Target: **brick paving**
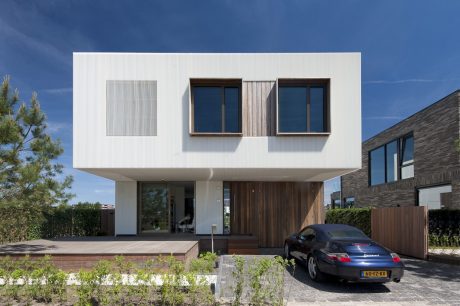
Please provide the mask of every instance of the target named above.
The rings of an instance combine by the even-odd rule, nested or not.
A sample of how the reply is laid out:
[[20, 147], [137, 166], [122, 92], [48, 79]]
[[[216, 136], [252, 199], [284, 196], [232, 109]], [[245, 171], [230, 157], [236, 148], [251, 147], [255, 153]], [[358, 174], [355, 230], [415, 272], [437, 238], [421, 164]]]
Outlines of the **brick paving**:
[[[400, 283], [373, 284], [343, 283], [336, 281], [330, 281], [322, 283], [315, 283], [308, 278], [305, 268], [298, 265], [293, 276], [291, 271], [286, 271], [285, 297], [289, 305], [366, 305], [370, 304], [377, 305], [460, 305], [460, 266], [444, 264], [413, 259], [403, 259], [406, 268], [404, 276]], [[222, 302], [230, 302], [232, 298], [232, 278], [231, 273], [233, 266], [232, 256], [222, 256], [220, 268], [217, 292]], [[254, 256], [244, 256], [250, 260]]]

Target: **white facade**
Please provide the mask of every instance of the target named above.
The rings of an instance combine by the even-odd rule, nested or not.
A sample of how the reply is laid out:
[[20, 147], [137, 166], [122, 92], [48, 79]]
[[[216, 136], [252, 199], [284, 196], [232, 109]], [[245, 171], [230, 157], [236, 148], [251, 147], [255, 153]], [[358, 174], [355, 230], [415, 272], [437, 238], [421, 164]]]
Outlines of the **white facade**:
[[[207, 233], [211, 224], [218, 224], [218, 232], [222, 233], [222, 191], [217, 191], [225, 180], [282, 181], [323, 181], [361, 168], [361, 57], [358, 53], [228, 54], [84, 53], [74, 53], [73, 66], [73, 167], [116, 181], [116, 234], [135, 234], [137, 201], [131, 197], [136, 194], [136, 181], [196, 181], [196, 191], [197, 233]], [[246, 81], [275, 81], [283, 78], [330, 79], [330, 135], [323, 136], [218, 137], [189, 136], [189, 83], [191, 78], [234, 78]], [[107, 136], [107, 81], [156, 81], [156, 117], [155, 136]], [[220, 200], [220, 208], [213, 207]]]

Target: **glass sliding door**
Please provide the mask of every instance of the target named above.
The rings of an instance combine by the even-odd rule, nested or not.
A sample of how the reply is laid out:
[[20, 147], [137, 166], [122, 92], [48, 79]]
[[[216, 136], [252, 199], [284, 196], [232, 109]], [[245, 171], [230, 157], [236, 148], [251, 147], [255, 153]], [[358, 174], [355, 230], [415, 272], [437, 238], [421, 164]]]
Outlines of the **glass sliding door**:
[[140, 212], [139, 216], [140, 228], [140, 233], [169, 233], [169, 193], [167, 184], [149, 183], [140, 183]]

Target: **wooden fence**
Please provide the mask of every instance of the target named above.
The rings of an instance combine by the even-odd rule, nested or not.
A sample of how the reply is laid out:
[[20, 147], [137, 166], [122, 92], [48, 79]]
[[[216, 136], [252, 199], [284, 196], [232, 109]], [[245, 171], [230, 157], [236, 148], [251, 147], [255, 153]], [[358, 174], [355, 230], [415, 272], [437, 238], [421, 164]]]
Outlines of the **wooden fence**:
[[377, 242], [399, 254], [410, 256], [423, 259], [427, 259], [428, 249], [428, 218], [427, 207], [423, 206], [413, 206], [411, 207], [405, 207], [383, 208], [372, 209], [371, 217], [372, 239]]

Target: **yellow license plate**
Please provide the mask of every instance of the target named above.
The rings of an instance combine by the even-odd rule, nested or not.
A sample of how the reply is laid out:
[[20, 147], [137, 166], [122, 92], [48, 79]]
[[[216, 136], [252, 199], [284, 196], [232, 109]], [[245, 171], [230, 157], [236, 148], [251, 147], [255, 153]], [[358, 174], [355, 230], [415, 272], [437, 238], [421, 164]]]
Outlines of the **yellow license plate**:
[[388, 272], [386, 271], [363, 271], [362, 273], [362, 277], [367, 278], [387, 278], [388, 276]]

